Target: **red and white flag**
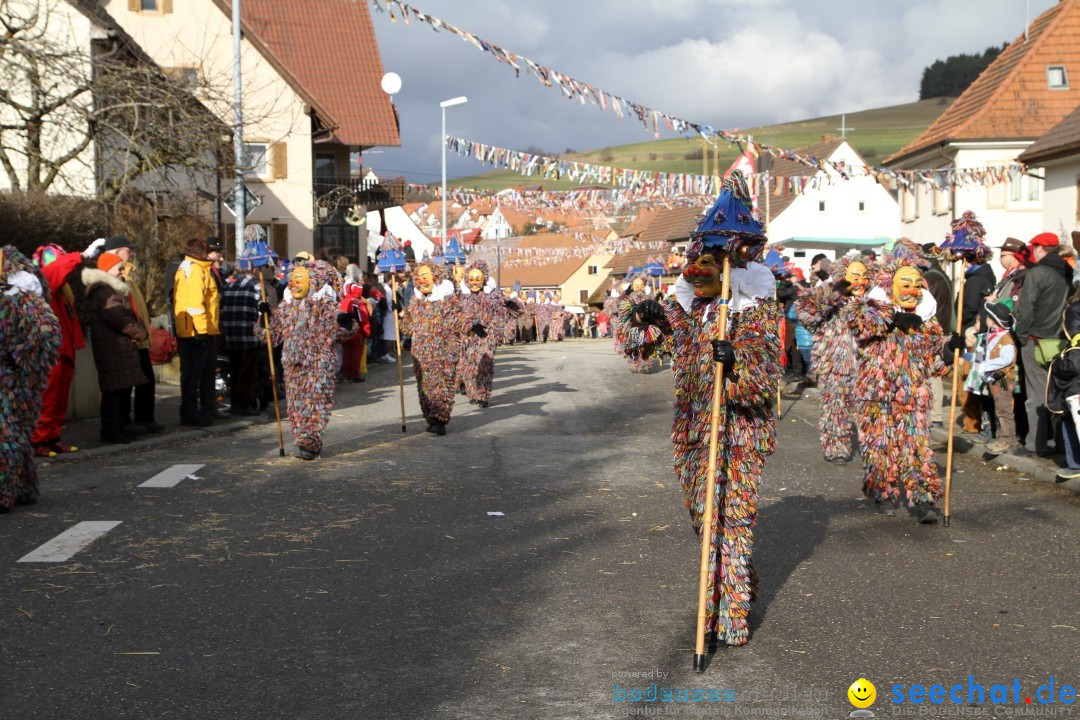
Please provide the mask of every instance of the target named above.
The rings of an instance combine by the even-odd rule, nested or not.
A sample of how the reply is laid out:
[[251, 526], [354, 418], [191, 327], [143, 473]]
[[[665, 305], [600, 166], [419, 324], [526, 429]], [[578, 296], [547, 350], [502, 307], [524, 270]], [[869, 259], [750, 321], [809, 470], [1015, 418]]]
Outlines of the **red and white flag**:
[[755, 172], [756, 166], [756, 161], [759, 155], [756, 147], [752, 142], [747, 144], [746, 150], [740, 155], [724, 174], [724, 179], [728, 178], [733, 170], [739, 170], [745, 176], [750, 176]]

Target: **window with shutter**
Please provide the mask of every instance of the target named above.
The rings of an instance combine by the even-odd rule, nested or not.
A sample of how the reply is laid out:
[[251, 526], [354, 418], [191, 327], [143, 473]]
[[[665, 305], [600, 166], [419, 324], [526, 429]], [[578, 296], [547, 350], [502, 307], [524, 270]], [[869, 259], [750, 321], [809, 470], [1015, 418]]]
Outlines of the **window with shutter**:
[[272, 179], [286, 179], [288, 175], [287, 156], [287, 146], [283, 141], [278, 143], [273, 143], [270, 147]]
[[160, 11], [164, 14], [171, 14], [173, 11], [173, 0], [158, 0], [160, 3]]

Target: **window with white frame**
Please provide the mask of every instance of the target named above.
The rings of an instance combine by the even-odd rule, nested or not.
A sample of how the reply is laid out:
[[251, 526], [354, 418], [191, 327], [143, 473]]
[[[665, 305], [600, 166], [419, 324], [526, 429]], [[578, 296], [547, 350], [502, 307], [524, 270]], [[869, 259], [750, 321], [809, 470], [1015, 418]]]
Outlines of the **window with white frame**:
[[901, 189], [901, 199], [902, 219], [906, 222], [911, 222], [915, 220], [917, 216], [917, 197], [913, 187], [909, 185]]
[[951, 209], [951, 199], [949, 191], [941, 188], [935, 187], [933, 191], [933, 213], [936, 215], [947, 214]]
[[1009, 172], [1008, 207], [1035, 208], [1040, 205], [1042, 192], [1042, 180], [1033, 173], [1023, 173], [1015, 168]]
[[1066, 68], [1064, 65], [1047, 66], [1047, 80], [1049, 89], [1058, 90], [1068, 90], [1069, 86]]
[[141, 11], [147, 11], [156, 12], [158, 9], [158, 0], [141, 0], [140, 7]]
[[598, 274], [598, 265], [589, 265], [587, 271], [587, 275], [594, 275]]
[[263, 142], [244, 142], [243, 147], [243, 153], [241, 159], [241, 167], [246, 176], [265, 179], [270, 178], [270, 172], [268, 160], [269, 143]]

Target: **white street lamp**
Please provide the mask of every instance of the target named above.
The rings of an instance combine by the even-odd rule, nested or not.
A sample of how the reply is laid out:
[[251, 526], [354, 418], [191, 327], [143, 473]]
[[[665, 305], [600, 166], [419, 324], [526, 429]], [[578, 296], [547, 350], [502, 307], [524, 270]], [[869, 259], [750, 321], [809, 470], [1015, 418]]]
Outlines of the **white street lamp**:
[[447, 231], [447, 179], [446, 174], [447, 153], [446, 112], [446, 108], [462, 105], [467, 103], [467, 97], [462, 96], [443, 101], [440, 104], [442, 119], [442, 212], [443, 250], [445, 251], [448, 234]]

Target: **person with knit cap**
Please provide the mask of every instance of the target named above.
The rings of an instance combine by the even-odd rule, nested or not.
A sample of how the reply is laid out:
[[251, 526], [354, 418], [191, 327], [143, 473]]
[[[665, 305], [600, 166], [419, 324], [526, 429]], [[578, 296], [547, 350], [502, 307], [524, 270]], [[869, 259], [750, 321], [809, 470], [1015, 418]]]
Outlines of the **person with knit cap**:
[[132, 388], [147, 382], [139, 357], [138, 344], [150, 337], [146, 327], [137, 317], [132, 304], [130, 286], [124, 281], [124, 259], [111, 251], [98, 256], [96, 268], [85, 268], [81, 274], [86, 293], [90, 323], [90, 337], [101, 396], [100, 410], [101, 442], [115, 444], [128, 444], [135, 438], [125, 432], [124, 408], [129, 402]]
[[286, 296], [272, 311], [268, 328], [262, 328], [263, 317], [272, 310], [266, 302], [260, 302], [257, 308], [260, 318], [254, 327], [255, 335], [264, 342], [268, 331], [273, 344], [282, 346], [282, 363], [290, 424], [295, 446], [292, 456], [305, 461], [315, 460], [321, 453], [323, 433], [328, 423], [333, 405], [337, 359], [334, 344], [352, 335], [355, 331], [352, 314], [340, 312], [338, 297], [341, 291], [341, 277], [329, 263], [319, 260], [294, 266], [290, 274]]
[[[732, 171], [714, 205], [691, 234], [685, 266], [670, 296], [662, 303], [650, 298], [625, 309], [627, 328], [623, 339], [624, 353], [647, 358], [669, 346], [675, 385], [673, 448], [675, 471], [683, 489], [695, 533], [709, 532], [710, 551], [705, 631], [722, 643], [743, 646], [749, 638], [748, 611], [759, 590], [751, 555], [759, 485], [766, 457], [775, 447], [776, 414], [773, 404], [780, 378], [779, 345], [780, 312], [773, 301], [774, 277], [767, 267], [755, 262], [766, 242], [762, 224], [752, 217], [750, 196], [741, 172]], [[719, 410], [719, 440], [711, 527], [703, 528], [708, 479], [713, 389], [715, 380], [723, 383], [723, 405]], [[730, 298], [721, 298], [724, 258], [732, 261]], [[725, 302], [729, 309], [727, 339], [720, 339], [719, 315]], [[717, 362], [723, 363], [724, 377], [713, 378]]]
[[416, 291], [411, 302], [402, 314], [402, 332], [412, 337], [412, 356], [421, 410], [428, 424], [427, 431], [437, 435], [445, 435], [459, 385], [458, 370], [463, 345], [469, 333], [481, 339], [488, 337], [487, 328], [463, 309], [460, 295], [456, 293], [453, 283], [445, 277], [446, 270], [442, 263], [429, 258], [418, 264], [412, 274]]
[[867, 266], [860, 256], [846, 256], [830, 265], [830, 281], [821, 283], [811, 291], [803, 294], [795, 303], [796, 314], [799, 321], [813, 336], [810, 366], [814, 369], [821, 392], [821, 402], [819, 406], [819, 425], [824, 460], [837, 464], [845, 464], [854, 458], [853, 432], [856, 428], [854, 398], [855, 386], [858, 370], [858, 353], [854, 333], [843, 310], [849, 305], [860, 300], [870, 288], [871, 277], [876, 273], [876, 265]]
[[522, 311], [521, 305], [516, 301], [503, 298], [497, 287], [486, 262], [479, 260], [473, 262], [466, 268], [464, 279], [458, 284], [463, 312], [489, 331], [484, 338], [472, 333], [465, 336], [459, 362], [458, 373], [470, 402], [481, 407], [489, 407], [495, 369], [494, 357], [497, 346], [509, 319], [514, 318]]
[[16, 505], [34, 504], [38, 495], [37, 474], [31, 437], [42, 406], [43, 394], [60, 352], [63, 340], [61, 327], [49, 304], [49, 289], [40, 270], [12, 245], [0, 248], [0, 514], [9, 512]]
[[893, 515], [903, 492], [921, 524], [937, 522], [941, 513], [936, 506], [943, 490], [930, 442], [930, 377], [945, 375], [952, 361], [953, 350], [964, 345], [958, 333], [945, 339], [936, 319], [936, 303], [925, 289], [921, 269], [926, 261], [901, 244], [882, 257], [871, 291], [844, 308], [843, 314], [858, 344], [858, 361], [852, 397], [858, 414], [860, 451], [864, 464], [863, 494], [874, 501], [878, 514]]
[[61, 436], [66, 419], [71, 386], [75, 370], [76, 353], [86, 345], [75, 304], [75, 296], [68, 282], [81, 268], [85, 260], [93, 259], [107, 241], [104, 237], [94, 241], [82, 252], [67, 252], [57, 244], [38, 247], [34, 254], [34, 262], [48, 286], [48, 301], [61, 328], [61, 346], [55, 365], [51, 368], [41, 404], [41, 411], [32, 435], [35, 456], [49, 458], [58, 454], [77, 451], [78, 447], [63, 443]]

